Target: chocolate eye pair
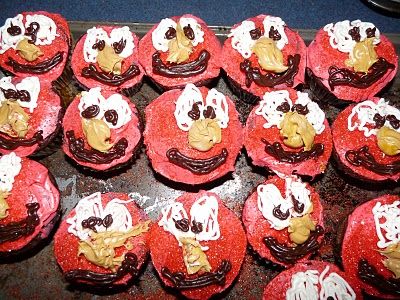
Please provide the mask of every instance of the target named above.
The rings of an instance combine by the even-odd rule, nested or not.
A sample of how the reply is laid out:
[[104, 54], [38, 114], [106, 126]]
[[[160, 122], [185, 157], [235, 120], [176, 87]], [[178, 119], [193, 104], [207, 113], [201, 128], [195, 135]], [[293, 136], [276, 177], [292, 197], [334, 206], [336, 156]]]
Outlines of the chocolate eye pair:
[[6, 89], [0, 88], [1, 91], [3, 92], [5, 99], [14, 100], [19, 100], [23, 102], [28, 102], [31, 100], [30, 93], [26, 90], [20, 90]]
[[376, 113], [373, 118], [373, 119], [375, 122], [375, 128], [379, 129], [379, 128], [383, 127], [386, 121], [387, 120], [394, 129], [396, 129], [400, 128], [400, 120], [397, 119], [395, 115], [389, 115], [383, 116], [378, 113]]
[[[188, 115], [191, 119], [196, 120], [198, 120], [200, 117], [200, 113], [199, 104], [200, 106], [201, 102], [196, 102], [198, 103], [193, 103], [192, 108], [188, 113]], [[208, 106], [207, 105], [206, 110], [203, 111], [203, 116], [206, 118], [212, 119], [216, 118], [216, 114], [214, 108], [210, 106]]]
[[291, 107], [293, 108], [290, 108], [290, 106], [288, 102], [283, 102], [282, 104], [277, 107], [277, 110], [282, 112], [285, 113], [289, 112], [291, 110], [292, 112], [296, 112], [303, 115], [307, 115], [309, 112], [309, 110], [307, 106], [306, 105], [296, 104]]
[[[121, 54], [126, 45], [126, 39], [125, 41], [122, 37], [121, 40], [118, 42], [114, 42], [112, 45], [113, 48], [116, 54]], [[103, 40], [98, 40], [94, 45], [93, 43], [92, 49], [97, 49], [98, 51], [102, 51], [105, 47], [105, 41]]]
[[[268, 34], [269, 38], [275, 41], [277, 41], [281, 39], [281, 36], [279, 32], [273, 27], [275, 26], [271, 26], [271, 27]], [[249, 31], [250, 35], [253, 40], [258, 40], [263, 34], [262, 30], [260, 28], [256, 28], [254, 29]]]
[[[26, 29], [25, 35], [28, 36], [32, 37], [31, 38], [29, 41], [29, 43], [34, 44], [36, 41], [37, 37], [37, 33], [39, 30], [40, 26], [37, 22], [33, 22], [29, 24], [29, 25]], [[7, 32], [12, 36], [16, 36], [20, 35], [22, 31], [20, 27], [16, 25], [12, 25], [14, 24], [11, 22], [10, 27], [7, 28]]]
[[97, 233], [95, 226], [103, 226], [106, 228], [110, 227], [113, 222], [113, 219], [111, 214], [108, 214], [103, 220], [102, 218], [93, 216], [86, 219], [81, 222], [82, 227], [90, 229]]
[[[290, 213], [288, 209], [284, 214], [280, 209], [281, 205], [280, 204], [275, 207], [274, 206], [273, 213], [274, 217], [275, 217], [281, 220], [286, 220], [288, 217], [289, 219]], [[293, 203], [293, 208], [295, 212], [299, 214], [303, 213], [305, 207], [304, 203], [300, 203], [292, 194], [291, 198]]]
[[202, 223], [198, 222], [197, 223], [194, 219], [192, 222], [192, 225], [190, 226], [189, 220], [185, 218], [178, 220], [173, 219], [175, 223], [175, 227], [179, 230], [180, 230], [184, 232], [189, 232], [189, 226], [191, 230], [194, 234], [198, 234], [203, 231]]
[[[185, 35], [189, 40], [193, 40], [195, 38], [193, 29], [191, 27], [189, 23], [188, 25], [183, 27], [183, 30]], [[165, 38], [169, 40], [175, 38], [176, 36], [176, 29], [172, 27], [169, 27], [169, 28], [165, 34]]]
[[[99, 113], [100, 111], [100, 107], [97, 105], [92, 105], [88, 107], [81, 113], [81, 115], [82, 117], [88, 119], [96, 117]], [[118, 114], [116, 110], [112, 109], [111, 110], [107, 110], [104, 114], [104, 116], [107, 122], [108, 122], [115, 126], [117, 124], [118, 120]]]
[[[354, 27], [350, 29], [348, 33], [349, 33], [350, 37], [351, 36], [354, 41], [359, 42], [360, 42], [361, 38], [360, 32], [360, 28], [358, 27]], [[371, 38], [375, 37], [376, 31], [376, 27], [372, 27], [374, 28], [367, 28], [366, 30], [367, 38]]]

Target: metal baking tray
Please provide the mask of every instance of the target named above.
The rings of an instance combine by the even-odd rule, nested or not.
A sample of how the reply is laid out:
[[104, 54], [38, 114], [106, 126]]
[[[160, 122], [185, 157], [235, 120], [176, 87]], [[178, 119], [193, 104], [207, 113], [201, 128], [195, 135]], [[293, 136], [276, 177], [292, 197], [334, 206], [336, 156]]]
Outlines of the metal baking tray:
[[[226, 204], [240, 219], [244, 202], [257, 185], [265, 180], [270, 174], [262, 168], [254, 167], [243, 149], [238, 158], [235, 172], [207, 185], [195, 187], [172, 182], [156, 174], [151, 168], [143, 146], [133, 164], [127, 168], [108, 174], [94, 174], [85, 172], [75, 167], [60, 149], [51, 155], [38, 160], [50, 169], [56, 180], [61, 193], [61, 203], [64, 217], [74, 207], [79, 199], [96, 191], [105, 192], [114, 191], [130, 193], [153, 220], [157, 219], [160, 209], [186, 191], [195, 192], [202, 188], [218, 193]], [[149, 258], [147, 266], [137, 281], [125, 291], [103, 294], [85, 289], [72, 289], [64, 279], [53, 255], [53, 243], [51, 241], [29, 258], [0, 265], [0, 299], [95, 299], [99, 296], [105, 296], [109, 299], [172, 299], [179, 298], [179, 294], [164, 290]], [[311, 184], [320, 195], [324, 208], [324, 220], [326, 227], [324, 244], [314, 258], [340, 264], [340, 229], [344, 227], [346, 219], [354, 207], [368, 200], [387, 193], [400, 194], [400, 185], [396, 183], [381, 185], [364, 184], [346, 176], [335, 168], [332, 158], [325, 173], [314, 180]], [[240, 273], [231, 288], [216, 297], [223, 299], [261, 299], [264, 286], [281, 271], [260, 259], [248, 248]], [[146, 79], [139, 92], [130, 98], [137, 106], [142, 116], [144, 108], [160, 94]], [[252, 107], [238, 99], [227, 86], [225, 79], [222, 75], [215, 86], [234, 101], [244, 123]], [[396, 103], [400, 105], [400, 74], [382, 94]], [[71, 21], [70, 28], [75, 41], [90, 28], [100, 23], [90, 22], [79, 22]], [[141, 37], [151, 28], [152, 24], [126, 23], [112, 23], [112, 25], [127, 25]], [[231, 28], [211, 26], [222, 42]], [[297, 30], [308, 44], [313, 38], [316, 30]], [[78, 92], [76, 85], [66, 82], [66, 95], [70, 97]], [[339, 111], [336, 107], [325, 107], [329, 121], [333, 120]], [[395, 44], [399, 54], [400, 44], [400, 34], [386, 34]]]

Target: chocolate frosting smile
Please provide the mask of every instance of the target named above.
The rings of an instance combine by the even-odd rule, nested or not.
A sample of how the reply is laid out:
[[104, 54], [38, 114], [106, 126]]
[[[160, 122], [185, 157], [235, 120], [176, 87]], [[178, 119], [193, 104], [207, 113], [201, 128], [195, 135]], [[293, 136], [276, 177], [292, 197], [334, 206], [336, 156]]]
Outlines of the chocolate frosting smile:
[[22, 138], [7, 138], [3, 137], [0, 133], [0, 148], [7, 150], [14, 150], [19, 147], [22, 146], [27, 147], [32, 146], [36, 144], [40, 145], [43, 141], [42, 131], [41, 130], [37, 132], [36, 132], [33, 137], [28, 139]]
[[120, 85], [134, 77], [140, 74], [140, 70], [137, 65], [133, 64], [122, 74], [118, 75], [111, 73], [106, 73], [98, 70], [94, 64], [90, 64], [88, 67], [84, 67], [81, 72], [81, 75], [86, 78], [90, 78], [105, 84], [112, 86], [116, 86]]
[[51, 70], [55, 67], [60, 63], [62, 62], [64, 53], [60, 51], [53, 56], [53, 57], [43, 61], [43, 62], [36, 64], [23, 64], [19, 63], [9, 56], [7, 61], [6, 64], [12, 67], [14, 72], [27, 73], [38, 74], [42, 74], [47, 72]]

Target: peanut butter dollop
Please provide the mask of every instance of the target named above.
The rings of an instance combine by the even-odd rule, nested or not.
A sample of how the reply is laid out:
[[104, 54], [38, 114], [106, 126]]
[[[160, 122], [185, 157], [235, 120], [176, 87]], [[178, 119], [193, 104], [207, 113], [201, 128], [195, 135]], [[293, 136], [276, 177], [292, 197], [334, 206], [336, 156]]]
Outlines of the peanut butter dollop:
[[315, 136], [315, 130], [304, 115], [299, 114], [296, 112], [289, 112], [284, 115], [284, 119], [282, 121], [280, 125], [281, 128], [280, 133], [283, 138], [284, 144], [292, 148], [299, 148], [304, 146], [304, 151], [307, 151], [311, 149], [313, 145]]
[[353, 67], [355, 72], [360, 72], [367, 73], [369, 69], [378, 59], [378, 57], [374, 48], [373, 42], [373, 38], [368, 38], [361, 42], [357, 42], [352, 51], [349, 58], [345, 61], [345, 65], [349, 67]]
[[205, 118], [207, 119], [199, 119], [194, 122], [189, 130], [188, 134], [189, 144], [191, 147], [200, 151], [207, 151], [213, 147], [217, 143], [221, 143], [221, 129], [215, 119]]
[[124, 59], [117, 54], [116, 54], [113, 48], [110, 46], [106, 44], [103, 50], [99, 51], [98, 54], [97, 58], [97, 62], [99, 66], [104, 72], [113, 73], [119, 75], [121, 74], [122, 64], [122, 60]]
[[6, 218], [8, 216], [8, 212], [7, 211], [9, 208], [9, 206], [6, 200], [7, 196], [8, 198], [9, 193], [2, 191], [0, 191], [0, 220]]
[[261, 37], [252, 48], [252, 51], [257, 55], [259, 64], [264, 70], [279, 73], [286, 71], [289, 68], [283, 64], [283, 55], [280, 49], [276, 46], [275, 42], [271, 39], [266, 37]]
[[206, 255], [201, 248], [199, 242], [194, 239], [190, 238], [181, 238], [180, 241], [182, 244], [183, 251], [184, 261], [187, 271], [189, 275], [197, 273], [201, 274], [207, 272], [211, 272], [211, 266], [208, 260]]
[[109, 142], [111, 136], [111, 132], [109, 127], [103, 120], [95, 119], [88, 119], [82, 118], [82, 126], [83, 132], [89, 144], [92, 148], [102, 152], [106, 152], [114, 145]]
[[301, 217], [299, 217], [291, 218], [289, 228], [288, 226], [289, 238], [296, 244], [302, 244], [309, 238], [311, 231], [315, 231], [315, 225], [310, 216], [310, 213], [308, 213]]
[[180, 24], [177, 24], [176, 31], [176, 36], [174, 39], [170, 40], [168, 44], [169, 54], [166, 60], [171, 63], [176, 63], [178, 64], [184, 62], [188, 60], [190, 55], [192, 52], [193, 46], [191, 40], [187, 38]]
[[400, 278], [400, 243], [396, 243], [398, 244], [393, 244], [388, 246], [385, 250], [381, 251], [379, 251], [380, 253], [387, 257], [387, 259], [383, 261], [384, 266], [390, 270], [394, 275], [395, 278], [398, 279]]
[[28, 42], [28, 39], [23, 39], [17, 44], [16, 49], [19, 53], [25, 60], [30, 62], [35, 61], [38, 57], [43, 55], [43, 53], [40, 49], [40, 48], [35, 45]]
[[19, 104], [15, 101], [4, 101], [0, 107], [0, 132], [6, 133], [8, 135], [12, 137], [24, 138], [28, 131], [28, 126], [29, 116]]
[[392, 156], [396, 155], [400, 153], [400, 133], [393, 129], [385, 126], [379, 129], [377, 133], [377, 139], [378, 147], [387, 155]]

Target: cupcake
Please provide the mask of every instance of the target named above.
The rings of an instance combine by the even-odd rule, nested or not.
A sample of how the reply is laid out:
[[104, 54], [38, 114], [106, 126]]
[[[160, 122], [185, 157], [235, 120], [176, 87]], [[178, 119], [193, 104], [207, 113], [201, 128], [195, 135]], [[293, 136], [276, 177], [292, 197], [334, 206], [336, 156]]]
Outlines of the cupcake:
[[102, 194], [97, 192], [80, 200], [76, 206], [63, 221], [55, 236], [54, 243], [54, 251], [56, 259], [66, 280], [72, 284], [81, 284], [104, 289], [119, 287], [124, 287], [136, 279], [147, 257], [148, 249], [146, 242], [150, 222], [144, 212], [139, 209], [134, 202], [127, 194], [119, 193], [110, 193]]
[[278, 264], [286, 266], [290, 266], [298, 261], [302, 261], [309, 258], [311, 254], [315, 253], [321, 245], [323, 232], [323, 209], [318, 195], [310, 185], [293, 176], [280, 178], [276, 176], [257, 186], [256, 191], [251, 194], [245, 203], [243, 211], [243, 221], [246, 231], [248, 241], [252, 248], [263, 258]]
[[255, 165], [268, 168], [277, 174], [281, 173], [287, 175], [296, 174], [309, 176], [313, 178], [317, 175], [324, 172], [332, 150], [332, 141], [331, 132], [325, 114], [315, 102], [311, 101], [307, 93], [297, 92], [292, 89], [266, 92], [259, 104], [253, 109], [248, 118], [245, 131], [245, 139], [244, 144], [248, 154]]
[[210, 192], [202, 191], [196, 194], [187, 193], [178, 198], [168, 206], [162, 209], [158, 223], [152, 226], [149, 235], [149, 242], [150, 252], [153, 264], [164, 285], [176, 289], [184, 296], [191, 299], [207, 299], [214, 295], [222, 292], [230, 286], [240, 270], [246, 249], [246, 237], [240, 221], [222, 202], [216, 194]]
[[341, 168], [349, 175], [361, 180], [375, 182], [380, 182], [388, 180], [398, 181], [400, 177], [400, 110], [391, 105], [382, 98], [374, 98], [350, 106], [340, 113], [333, 124], [332, 129], [335, 156]]
[[399, 232], [400, 216], [400, 199], [398, 195], [385, 195], [367, 202], [356, 208], [348, 218], [347, 229], [344, 236], [342, 248], [342, 257], [344, 268], [349, 277], [360, 286], [367, 294], [372, 295], [380, 299], [399, 299], [400, 295], [400, 236]]
[[337, 103], [341, 100], [359, 102], [371, 98], [384, 88], [394, 77], [397, 70], [398, 58], [394, 47], [387, 37], [381, 34], [379, 30], [374, 24], [358, 20], [352, 21], [347, 20], [328, 24], [318, 31], [314, 40], [307, 49], [307, 71], [311, 78], [311, 89], [316, 97], [321, 101], [328, 99]]
[[7, 154], [14, 151], [18, 156], [23, 157], [31, 155], [46, 147], [55, 136], [59, 133], [63, 111], [61, 107], [60, 97], [53, 91], [49, 82], [45, 81], [40, 81], [37, 76], [23, 78], [19, 77], [4, 77], [0, 79], [0, 154]]
[[147, 154], [155, 171], [171, 180], [188, 184], [200, 184], [210, 182], [234, 170], [236, 158], [242, 146], [242, 134], [243, 128], [239, 120], [239, 116], [232, 101], [226, 96], [214, 89], [209, 90], [204, 87], [198, 88], [192, 84], [187, 84], [184, 90], [172, 90], [164, 93], [148, 105], [145, 110], [146, 124], [144, 139], [147, 149]]
[[138, 50], [139, 38], [126, 26], [122, 27], [110, 26], [98, 26], [87, 30], [87, 33], [79, 39], [73, 52], [71, 62], [72, 69], [78, 81], [88, 88], [100, 87], [104, 89], [120, 92], [123, 91], [127, 92], [137, 90], [141, 83], [144, 72], [142, 67], [138, 62]]
[[324, 299], [328, 300], [337, 299], [344, 299], [349, 300], [362, 299], [362, 295], [357, 287], [351, 284], [346, 273], [340, 271], [338, 267], [330, 263], [319, 261], [307, 261], [298, 264], [276, 276], [265, 288], [263, 296], [263, 300], [286, 300], [313, 299]]
[[304, 75], [306, 63], [306, 47], [304, 42], [298, 33], [287, 27], [285, 22], [281, 18], [267, 15], [261, 15], [254, 17], [233, 26], [227, 40], [224, 42], [223, 51], [222, 67], [226, 71], [229, 81], [235, 92], [242, 96], [241, 99], [250, 103], [256, 103], [265, 92], [277, 89], [284, 89], [288, 87], [295, 87], [304, 81]]
[[35, 248], [39, 243], [47, 238], [60, 217], [60, 197], [58, 189], [56, 187], [52, 176], [44, 166], [32, 160], [25, 158], [20, 158], [13, 152], [0, 157], [0, 260], [12, 256], [20, 258]]
[[127, 164], [141, 144], [141, 135], [140, 124], [136, 107], [127, 97], [109, 90], [103, 90], [99, 87], [93, 88], [88, 91], [84, 91], [75, 98], [66, 111], [63, 121], [64, 138], [63, 151], [73, 160], [79, 165], [95, 171], [104, 171], [114, 169]]
[[52, 81], [58, 78], [63, 71], [67, 61], [71, 44], [71, 38], [68, 24], [65, 19], [58, 14], [54, 14], [42, 11], [36, 12], [24, 12], [12, 18], [8, 18], [5, 23], [0, 29], [0, 67], [13, 74], [21, 77], [38, 76], [41, 80]]
[[211, 29], [208, 28], [204, 21], [190, 14], [162, 19], [161, 22], [153, 26], [151, 30], [141, 39], [139, 47], [139, 54], [140, 62], [143, 66], [147, 74], [160, 88], [164, 89], [183, 88], [187, 83], [192, 83], [198, 86], [207, 84], [211, 80], [219, 75], [221, 64], [220, 60], [221, 50], [221, 46], [219, 41]]

